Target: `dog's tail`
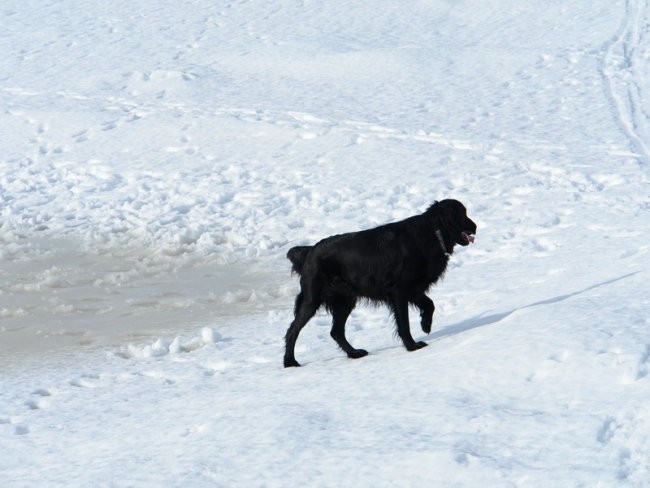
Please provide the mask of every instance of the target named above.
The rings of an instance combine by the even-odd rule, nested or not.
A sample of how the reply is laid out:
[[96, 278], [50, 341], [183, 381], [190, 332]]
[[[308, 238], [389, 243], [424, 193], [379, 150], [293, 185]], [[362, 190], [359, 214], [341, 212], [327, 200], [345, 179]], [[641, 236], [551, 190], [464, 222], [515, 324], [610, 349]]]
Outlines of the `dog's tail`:
[[308, 254], [313, 247], [314, 246], [297, 246], [290, 249], [287, 254], [287, 258], [291, 261], [292, 265], [292, 271], [300, 275], [302, 272], [304, 264]]

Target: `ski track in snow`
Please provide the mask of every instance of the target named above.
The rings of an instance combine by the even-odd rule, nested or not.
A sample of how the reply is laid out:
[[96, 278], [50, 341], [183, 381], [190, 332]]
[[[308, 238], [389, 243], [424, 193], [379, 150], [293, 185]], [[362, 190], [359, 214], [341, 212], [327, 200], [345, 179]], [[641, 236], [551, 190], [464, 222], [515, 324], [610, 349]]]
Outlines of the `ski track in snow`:
[[605, 81], [605, 86], [620, 125], [640, 159], [647, 165], [650, 161], [650, 151], [648, 144], [650, 137], [648, 98], [644, 93], [647, 88], [647, 68], [650, 57], [646, 39], [648, 35], [649, 15], [649, 8], [646, 0], [625, 0], [625, 11], [621, 25], [615, 36], [605, 44], [601, 71]]

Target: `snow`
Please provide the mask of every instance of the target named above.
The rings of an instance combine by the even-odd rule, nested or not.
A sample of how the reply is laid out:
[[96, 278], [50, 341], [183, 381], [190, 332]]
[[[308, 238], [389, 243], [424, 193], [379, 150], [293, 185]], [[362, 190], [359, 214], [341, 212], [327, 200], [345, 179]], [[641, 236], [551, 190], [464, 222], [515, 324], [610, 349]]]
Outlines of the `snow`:
[[[337, 486], [644, 487], [650, 485], [650, 303], [646, 292], [649, 272], [650, 140], [648, 4], [643, 0], [571, 2], [464, 1], [370, 2], [254, 2], [62, 2], [5, 2], [0, 10], [0, 441], [0, 471], [5, 486]], [[444, 281], [430, 292], [437, 306], [432, 333], [419, 333], [414, 311], [411, 330], [430, 347], [408, 354], [394, 337], [390, 315], [384, 308], [357, 307], [347, 324], [350, 342], [371, 352], [367, 358], [349, 361], [329, 337], [330, 318], [322, 311], [304, 328], [295, 350], [302, 369], [282, 369], [283, 337], [290, 322], [297, 285], [284, 254], [293, 246], [411, 216], [443, 197], [461, 199], [478, 228], [475, 244], [455, 252]]]

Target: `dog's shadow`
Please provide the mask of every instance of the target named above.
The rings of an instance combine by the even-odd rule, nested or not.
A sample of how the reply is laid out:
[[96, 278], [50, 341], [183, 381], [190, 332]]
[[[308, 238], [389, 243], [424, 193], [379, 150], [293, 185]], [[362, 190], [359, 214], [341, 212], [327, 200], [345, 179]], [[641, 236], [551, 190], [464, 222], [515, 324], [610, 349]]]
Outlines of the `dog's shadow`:
[[581, 290], [528, 304], [505, 312], [488, 315], [481, 314], [474, 317], [449, 326], [428, 335], [423, 339], [431, 341], [454, 335], [474, 329], [499, 322], [517, 311], [542, 305], [547, 305], [560, 302], [599, 287], [605, 286], [638, 274], [641, 271], [636, 271], [613, 279], [590, 286]]

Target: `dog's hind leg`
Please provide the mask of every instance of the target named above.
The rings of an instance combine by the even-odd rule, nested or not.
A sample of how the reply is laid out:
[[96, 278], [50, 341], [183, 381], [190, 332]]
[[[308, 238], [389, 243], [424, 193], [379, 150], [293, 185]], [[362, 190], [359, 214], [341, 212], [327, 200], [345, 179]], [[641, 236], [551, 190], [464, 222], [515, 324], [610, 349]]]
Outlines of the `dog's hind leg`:
[[428, 345], [424, 342], [415, 342], [411, 334], [410, 329], [408, 310], [408, 300], [401, 296], [398, 295], [393, 298], [392, 309], [396, 321], [398, 334], [402, 340], [405, 347], [408, 351], [415, 351]]
[[321, 305], [320, 298], [313, 293], [304, 293], [302, 290], [296, 298], [295, 311], [295, 317], [287, 331], [285, 338], [286, 344], [285, 348], [284, 363], [284, 367], [297, 367], [301, 365], [296, 361], [294, 351], [296, 342], [299, 334], [302, 329], [313, 316]]
[[411, 301], [420, 311], [421, 323], [421, 327], [423, 331], [428, 335], [431, 331], [433, 314], [435, 310], [435, 306], [433, 301], [423, 293], [421, 295], [417, 296]]
[[345, 325], [348, 317], [356, 304], [356, 300], [351, 297], [342, 296], [328, 297], [326, 305], [332, 315], [333, 321], [332, 320], [331, 336], [348, 357], [354, 359], [366, 356], [368, 352], [362, 349], [355, 349], [347, 340], [345, 334]]

